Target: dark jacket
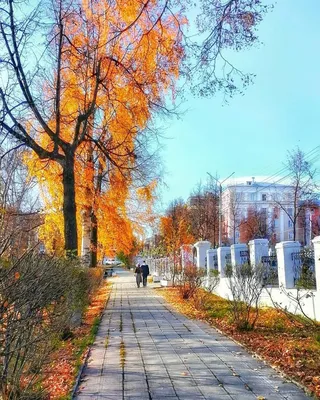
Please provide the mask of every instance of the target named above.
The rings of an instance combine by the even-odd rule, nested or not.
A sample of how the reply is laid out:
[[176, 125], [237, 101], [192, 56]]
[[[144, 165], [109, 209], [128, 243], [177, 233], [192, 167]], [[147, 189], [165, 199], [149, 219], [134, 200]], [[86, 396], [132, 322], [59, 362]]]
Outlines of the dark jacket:
[[149, 275], [149, 269], [148, 265], [144, 264], [142, 264], [141, 267], [143, 276], [146, 277]]
[[140, 266], [138, 266], [137, 268], [136, 266], [135, 273], [141, 274], [139, 273], [142, 273], [142, 270]]

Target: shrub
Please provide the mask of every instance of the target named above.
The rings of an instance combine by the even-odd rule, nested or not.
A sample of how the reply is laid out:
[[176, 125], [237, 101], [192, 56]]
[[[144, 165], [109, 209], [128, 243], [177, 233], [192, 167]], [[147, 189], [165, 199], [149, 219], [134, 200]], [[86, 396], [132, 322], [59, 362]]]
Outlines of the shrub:
[[205, 279], [206, 273], [205, 269], [199, 268], [193, 265], [189, 265], [184, 268], [181, 272], [179, 279], [179, 291], [183, 299], [188, 299], [192, 297], [195, 293], [197, 289], [203, 285]]
[[252, 266], [249, 264], [244, 264], [233, 267], [229, 265], [226, 267], [225, 271], [232, 297], [229, 302], [231, 312], [233, 317], [233, 321], [239, 330], [250, 330], [254, 328], [259, 314], [259, 301], [263, 287], [264, 267], [260, 266]]
[[101, 277], [100, 272], [80, 267], [76, 259], [72, 260], [60, 259], [37, 254], [30, 252], [19, 259], [6, 264], [0, 264], [0, 395], [4, 400], [22, 398], [34, 390], [38, 390], [37, 381], [49, 354], [57, 343], [58, 339], [70, 332], [74, 319], [75, 314], [81, 314], [88, 303], [89, 295], [97, 286]]

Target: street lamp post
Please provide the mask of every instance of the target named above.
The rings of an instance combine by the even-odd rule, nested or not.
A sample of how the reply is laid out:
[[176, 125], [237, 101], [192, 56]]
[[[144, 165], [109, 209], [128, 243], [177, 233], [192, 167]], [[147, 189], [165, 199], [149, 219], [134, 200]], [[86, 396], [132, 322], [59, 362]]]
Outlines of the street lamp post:
[[207, 174], [219, 184], [219, 238], [218, 243], [219, 241], [219, 247], [223, 246], [222, 245], [222, 184], [233, 175], [234, 175], [235, 171], [231, 174], [221, 182], [211, 174], [208, 171]]

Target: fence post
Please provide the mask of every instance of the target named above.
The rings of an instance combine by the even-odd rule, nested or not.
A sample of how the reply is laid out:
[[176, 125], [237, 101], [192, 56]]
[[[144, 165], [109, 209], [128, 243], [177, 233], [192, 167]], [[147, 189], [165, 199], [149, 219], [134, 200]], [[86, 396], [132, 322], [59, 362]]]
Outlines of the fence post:
[[237, 265], [241, 265], [249, 262], [249, 255], [248, 246], [245, 244], [235, 244], [231, 245], [231, 262], [233, 267]]
[[265, 256], [268, 256], [269, 245], [269, 241], [266, 239], [256, 239], [249, 241], [250, 258], [250, 262], [252, 266], [255, 266], [260, 264], [261, 262], [261, 258]]
[[219, 274], [221, 278], [225, 277], [226, 255], [227, 256], [231, 254], [231, 252], [230, 247], [220, 247], [217, 249], [218, 267]]
[[287, 241], [281, 242], [276, 244], [276, 248], [278, 264], [279, 287], [284, 286], [282, 287], [289, 288], [294, 288], [294, 261], [292, 257], [292, 254], [300, 251], [301, 247], [300, 243], [296, 241]]
[[312, 241], [312, 242], [314, 246], [315, 267], [316, 284], [316, 288], [320, 293], [320, 236], [316, 236]]
[[211, 244], [209, 241], [200, 241], [196, 243], [195, 242], [194, 246], [197, 250], [197, 268], [205, 268], [206, 264], [206, 253], [209, 248], [210, 248]]

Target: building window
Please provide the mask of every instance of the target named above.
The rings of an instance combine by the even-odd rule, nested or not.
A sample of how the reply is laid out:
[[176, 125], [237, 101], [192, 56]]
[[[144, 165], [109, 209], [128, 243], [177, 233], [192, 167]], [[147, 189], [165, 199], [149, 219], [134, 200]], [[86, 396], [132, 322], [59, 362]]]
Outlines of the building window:
[[236, 201], [238, 202], [242, 200], [242, 194], [240, 193], [236, 193]]
[[267, 201], [267, 194], [262, 194], [262, 201]]
[[250, 201], [256, 201], [256, 193], [250, 193]]
[[290, 241], [291, 240], [293, 239], [293, 233], [291, 232], [290, 231], [288, 236]]
[[289, 218], [288, 223], [288, 228], [292, 228], [293, 226], [293, 224], [291, 220]]

